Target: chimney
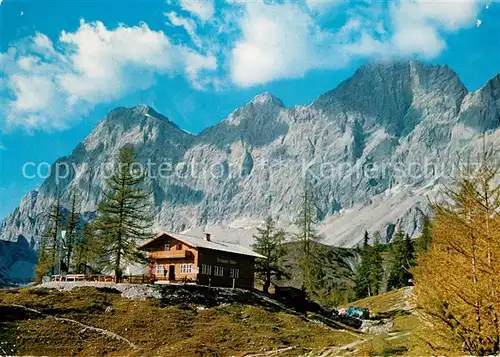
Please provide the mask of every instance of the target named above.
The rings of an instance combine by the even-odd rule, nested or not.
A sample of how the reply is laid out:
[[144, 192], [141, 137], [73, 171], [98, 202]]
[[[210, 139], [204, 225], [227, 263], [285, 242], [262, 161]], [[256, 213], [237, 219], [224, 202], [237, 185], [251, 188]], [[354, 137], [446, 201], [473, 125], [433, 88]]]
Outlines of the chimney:
[[209, 233], [204, 233], [204, 239], [207, 241], [211, 241], [211, 234]]

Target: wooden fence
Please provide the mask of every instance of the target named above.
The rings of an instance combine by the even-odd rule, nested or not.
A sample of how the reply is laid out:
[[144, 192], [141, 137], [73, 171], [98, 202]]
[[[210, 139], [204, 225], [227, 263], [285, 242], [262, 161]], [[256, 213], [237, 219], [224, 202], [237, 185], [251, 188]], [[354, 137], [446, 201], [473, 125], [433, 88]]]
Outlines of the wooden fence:
[[[68, 274], [64, 275], [51, 275], [51, 281], [68, 282], [78, 282], [82, 281], [99, 282], [115, 282], [115, 276], [109, 275], [96, 275], [74, 274]], [[154, 279], [145, 275], [126, 275], [122, 276], [119, 282], [123, 283], [140, 284], [146, 284], [153, 283]]]

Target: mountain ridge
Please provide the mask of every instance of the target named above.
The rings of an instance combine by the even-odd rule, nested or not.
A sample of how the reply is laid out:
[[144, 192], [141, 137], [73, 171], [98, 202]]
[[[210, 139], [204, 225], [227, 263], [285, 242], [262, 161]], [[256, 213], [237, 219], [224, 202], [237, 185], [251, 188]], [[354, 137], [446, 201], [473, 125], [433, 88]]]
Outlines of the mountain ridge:
[[[63, 178], [57, 178], [53, 175], [43, 182], [36, 194], [28, 192], [19, 205], [0, 225], [0, 239], [14, 241], [20, 236], [36, 245], [46, 220], [46, 213], [55, 193], [56, 181], [62, 190], [77, 187], [81, 193], [81, 210], [85, 217], [93, 217], [105, 183], [101, 165], [114, 161], [119, 148], [126, 144], [136, 147], [139, 162], [168, 163], [172, 168], [169, 177], [148, 177], [147, 185], [153, 194], [155, 229], [196, 231], [206, 227], [217, 231], [222, 238], [247, 245], [251, 243], [252, 228], [270, 213], [283, 226], [289, 228], [299, 207], [304, 174], [312, 180], [317, 203], [319, 226], [327, 244], [349, 246], [357, 244], [365, 230], [380, 230], [384, 240], [389, 242], [396, 227], [400, 226], [412, 236], [418, 235], [422, 219], [429, 211], [426, 197], [437, 192], [458, 152], [477, 153], [483, 135], [495, 145], [500, 144], [500, 105], [498, 89], [500, 75], [494, 76], [481, 88], [472, 92], [467, 90], [456, 73], [446, 66], [429, 66], [415, 61], [403, 63], [364, 66], [334, 89], [321, 95], [308, 105], [285, 106], [281, 100], [268, 92], [260, 94], [215, 125], [195, 134], [188, 133], [147, 105], [113, 109], [71, 153], [55, 162], [76, 168]], [[444, 166], [432, 169], [440, 175], [414, 177], [408, 174], [397, 178], [396, 165], [424, 164], [428, 162]], [[373, 176], [367, 175], [375, 166], [379, 167]], [[64, 193], [63, 204], [68, 199]]]
[[418, 61], [413, 60], [411, 61], [399, 61], [389, 64], [382, 62], [374, 62], [368, 63], [362, 66], [350, 77], [338, 84], [335, 88], [320, 95], [308, 105], [300, 104], [294, 105], [290, 107], [286, 107], [281, 99], [271, 92], [265, 91], [256, 95], [249, 101], [228, 115], [228, 117], [222, 120], [217, 123], [202, 130], [198, 133], [192, 133], [184, 130], [173, 121], [164, 116], [149, 105], [145, 104], [141, 104], [130, 107], [118, 107], [110, 111], [98, 124], [108, 119], [108, 117], [116, 112], [124, 110], [129, 110], [143, 112], [150, 115], [152, 118], [165, 121], [171, 124], [184, 132], [193, 136], [199, 136], [206, 131], [214, 128], [223, 123], [227, 120], [231, 119], [233, 113], [252, 104], [277, 104], [284, 109], [290, 109], [308, 107], [314, 106], [318, 99], [322, 98], [339, 90], [345, 83], [350, 81], [358, 75], [359, 71], [370, 68], [374, 68], [378, 69], [393, 66], [396, 64], [403, 65], [405, 64], [409, 66], [415, 65], [426, 68], [435, 68], [439, 70], [443, 70], [453, 76], [459, 83], [458, 85], [463, 88], [466, 92], [462, 97], [462, 101], [467, 94], [480, 92], [487, 89], [492, 86], [495, 88], [500, 88], [500, 72], [492, 77], [481, 87], [472, 91], [468, 90], [460, 79], [457, 73], [452, 70], [448, 65], [428, 65]]

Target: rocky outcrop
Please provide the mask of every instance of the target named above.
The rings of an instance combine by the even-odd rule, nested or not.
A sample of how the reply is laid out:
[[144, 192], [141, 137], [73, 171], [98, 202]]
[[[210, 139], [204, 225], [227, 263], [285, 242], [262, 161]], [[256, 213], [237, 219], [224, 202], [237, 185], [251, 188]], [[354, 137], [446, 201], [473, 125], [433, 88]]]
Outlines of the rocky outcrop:
[[[56, 191], [67, 192], [75, 186], [80, 192], [81, 210], [88, 219], [93, 216], [105, 185], [106, 167], [114, 162], [119, 148], [126, 144], [134, 145], [140, 162], [152, 171], [146, 182], [152, 193], [156, 229], [196, 231], [206, 227], [221, 233], [218, 238], [238, 241], [244, 244], [251, 243], [252, 228], [270, 214], [289, 230], [299, 209], [304, 177], [313, 184], [320, 230], [327, 244], [349, 246], [357, 244], [365, 231], [380, 231], [383, 239], [388, 242], [399, 225], [413, 237], [419, 234], [422, 216], [429, 213], [428, 197], [435, 197], [440, 185], [451, 177], [457, 158], [474, 155], [481, 150], [482, 138], [498, 147], [500, 143], [500, 76], [494, 77], [482, 88], [474, 92], [468, 92], [456, 74], [446, 66], [432, 66], [413, 61], [388, 64], [372, 64], [364, 66], [335, 89], [320, 96], [309, 105], [286, 108], [281, 100], [268, 93], [263, 93], [230, 114], [228, 118], [196, 135], [185, 132], [165, 117], [146, 106], [114, 109], [69, 156], [61, 158], [53, 165], [53, 173], [36, 191], [25, 196], [19, 207], [1, 223], [0, 239], [16, 242], [20, 235], [35, 246], [45, 225], [47, 213]], [[68, 167], [66, 174], [55, 175], [56, 167]], [[68, 200], [65, 192], [63, 203]]]

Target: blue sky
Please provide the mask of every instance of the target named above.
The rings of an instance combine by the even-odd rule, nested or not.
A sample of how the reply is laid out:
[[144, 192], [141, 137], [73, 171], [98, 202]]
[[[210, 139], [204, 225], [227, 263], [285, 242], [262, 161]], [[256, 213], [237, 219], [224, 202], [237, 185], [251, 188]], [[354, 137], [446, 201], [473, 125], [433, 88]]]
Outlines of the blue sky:
[[215, 2], [210, 0], [146, 1], [43, 1], [0, 0], [0, 126], [0, 219], [17, 206], [22, 195], [39, 185], [43, 179], [23, 178], [22, 167], [27, 162], [52, 162], [58, 157], [70, 154], [72, 150], [110, 110], [118, 106], [150, 105], [188, 131], [197, 132], [223, 119], [232, 111], [263, 91], [269, 91], [281, 98], [286, 105], [307, 104], [320, 94], [333, 88], [366, 61], [414, 58], [432, 63], [447, 64], [456, 71], [469, 89], [475, 90], [500, 71], [500, 2], [409, 0], [393, 2], [375, 1], [246, 1]]

